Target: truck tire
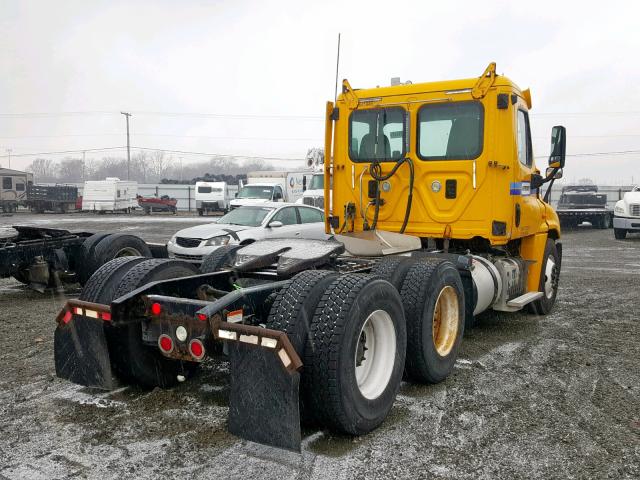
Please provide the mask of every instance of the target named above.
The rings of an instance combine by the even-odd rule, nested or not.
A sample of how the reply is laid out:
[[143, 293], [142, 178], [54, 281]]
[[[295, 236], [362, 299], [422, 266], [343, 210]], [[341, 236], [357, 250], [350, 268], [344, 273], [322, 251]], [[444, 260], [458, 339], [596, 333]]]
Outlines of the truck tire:
[[614, 235], [615, 239], [621, 240], [625, 239], [627, 234], [627, 230], [626, 229], [614, 228]]
[[235, 259], [237, 250], [243, 247], [239, 245], [222, 245], [204, 258], [202, 263], [200, 266], [200, 273], [213, 273], [231, 265]]
[[443, 381], [453, 369], [463, 335], [465, 323], [465, 306], [463, 285], [458, 271], [451, 262], [444, 260], [422, 259], [411, 266], [402, 285], [401, 296], [406, 315], [407, 327], [407, 355], [405, 367], [408, 378], [421, 383], [437, 383]]
[[606, 229], [610, 228], [610, 220], [609, 215], [605, 214], [598, 219], [597, 228], [602, 229]]
[[543, 291], [543, 296], [539, 299], [529, 304], [528, 307], [529, 312], [538, 315], [547, 315], [552, 309], [556, 299], [558, 289], [558, 285], [560, 273], [560, 260], [555, 243], [552, 239], [548, 239], [545, 246], [544, 259], [542, 266], [539, 284], [539, 291]]
[[302, 388], [305, 401], [318, 420], [334, 431], [357, 435], [370, 432], [381, 424], [391, 409], [400, 386], [406, 352], [406, 328], [401, 299], [397, 291], [388, 281], [372, 275], [348, 274], [337, 277], [323, 294], [312, 319], [304, 359], [305, 368], [302, 377]]
[[379, 276], [388, 281], [400, 292], [404, 280], [409, 269], [415, 261], [415, 259], [411, 257], [399, 256], [387, 256], [379, 260], [371, 269], [371, 274]]
[[143, 240], [136, 236], [128, 234], [116, 233], [102, 239], [97, 245], [92, 259], [94, 271], [106, 263], [115, 258], [130, 256], [135, 256], [152, 258], [151, 250]]
[[[190, 377], [200, 364], [166, 358], [156, 348], [143, 344], [141, 326], [140, 322], [118, 327], [111, 327], [106, 330], [112, 364], [119, 375], [125, 380], [146, 388], [167, 388], [178, 384], [177, 376]], [[118, 282], [113, 298], [118, 298], [150, 282], [187, 276], [197, 274], [197, 268], [191, 263], [177, 260], [157, 259], [146, 259], [127, 270], [125, 274]]]
[[97, 269], [94, 265], [95, 261], [94, 260], [95, 249], [100, 241], [107, 237], [109, 233], [97, 233], [87, 238], [83, 243], [81, 248], [79, 261], [75, 261], [76, 267], [76, 275], [80, 284], [83, 286]]
[[300, 273], [293, 277], [288, 285], [278, 291], [270, 310], [266, 323], [267, 328], [285, 332], [299, 356], [303, 358], [310, 324], [317, 306], [323, 294], [329, 285], [334, 281], [338, 275], [335, 271], [321, 270], [309, 270]]
[[147, 258], [130, 256], [117, 258], [110, 261], [101, 266], [89, 279], [86, 283], [79, 297], [79, 300], [104, 304], [110, 304], [114, 298], [115, 292], [118, 287], [123, 276], [134, 266]]

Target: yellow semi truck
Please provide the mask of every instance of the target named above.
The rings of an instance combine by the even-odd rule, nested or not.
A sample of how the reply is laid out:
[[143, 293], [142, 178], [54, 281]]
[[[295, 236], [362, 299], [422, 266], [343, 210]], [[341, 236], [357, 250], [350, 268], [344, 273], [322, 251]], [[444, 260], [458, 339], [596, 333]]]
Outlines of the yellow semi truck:
[[[231, 380], [228, 430], [246, 439], [296, 450], [301, 446], [300, 420], [355, 436], [379, 427], [392, 407], [403, 376], [417, 383], [443, 382], [454, 366], [465, 327], [472, 326], [474, 317], [487, 309], [548, 314], [556, 300], [562, 255], [558, 217], [547, 201], [552, 183], [564, 165], [566, 136], [564, 127], [553, 127], [551, 156], [544, 176], [540, 175], [533, 156], [529, 123], [530, 93], [496, 73], [492, 63], [479, 78], [357, 90], [344, 81], [341, 96], [326, 105], [325, 153], [324, 176], [326, 231], [334, 236], [328, 241], [291, 239], [265, 240], [248, 245], [221, 247], [204, 260], [198, 271], [191, 263], [167, 259], [120, 258], [106, 264], [91, 277], [78, 300], [70, 300], [58, 315], [54, 346], [57, 375], [87, 386], [113, 388], [118, 381], [150, 387], [169, 387], [190, 377], [205, 358], [224, 352], [229, 357]], [[539, 190], [548, 183], [545, 197]]]

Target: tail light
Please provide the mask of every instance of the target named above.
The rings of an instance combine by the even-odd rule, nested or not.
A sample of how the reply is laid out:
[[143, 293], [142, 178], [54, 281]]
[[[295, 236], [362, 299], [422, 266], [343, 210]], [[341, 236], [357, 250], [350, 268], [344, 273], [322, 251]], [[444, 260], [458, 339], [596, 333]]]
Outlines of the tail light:
[[174, 348], [174, 344], [172, 338], [165, 334], [162, 334], [158, 339], [158, 345], [162, 352], [166, 353], [170, 353], [172, 352]]
[[153, 303], [150, 308], [151, 313], [154, 315], [160, 315], [162, 308], [160, 304], [158, 303]]
[[200, 340], [196, 339], [193, 339], [189, 344], [189, 350], [191, 354], [195, 359], [200, 360], [204, 357], [205, 351], [204, 345], [203, 344]]

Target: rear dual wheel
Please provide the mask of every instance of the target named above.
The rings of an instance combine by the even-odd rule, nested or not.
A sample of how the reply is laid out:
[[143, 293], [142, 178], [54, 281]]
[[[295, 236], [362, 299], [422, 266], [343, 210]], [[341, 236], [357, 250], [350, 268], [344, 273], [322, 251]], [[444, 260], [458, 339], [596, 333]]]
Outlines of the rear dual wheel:
[[[177, 384], [178, 374], [187, 377], [193, 374], [199, 364], [194, 362], [185, 362], [164, 357], [157, 348], [145, 345], [142, 341], [142, 331], [140, 322], [118, 327], [105, 324], [105, 332], [112, 366], [117, 375], [123, 380], [147, 388], [161, 387], [166, 388]], [[174, 260], [162, 259], [151, 259], [140, 257], [121, 257], [110, 261], [99, 268], [86, 284], [80, 296], [80, 300], [104, 304], [109, 304], [114, 300], [150, 282], [197, 274], [197, 270], [191, 263]]]
[[465, 322], [464, 308], [464, 291], [460, 276], [454, 265], [448, 261], [428, 259], [419, 259], [410, 268], [402, 285], [401, 294], [407, 321], [407, 357], [405, 369], [408, 379], [422, 383], [437, 383], [443, 381], [452, 371], [456, 360], [463, 335]]

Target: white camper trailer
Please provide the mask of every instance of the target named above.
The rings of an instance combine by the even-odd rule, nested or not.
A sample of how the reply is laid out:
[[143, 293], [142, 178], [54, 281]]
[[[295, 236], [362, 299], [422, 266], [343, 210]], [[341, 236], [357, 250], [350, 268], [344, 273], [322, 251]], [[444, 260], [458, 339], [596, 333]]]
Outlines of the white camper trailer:
[[228, 212], [229, 200], [228, 186], [226, 182], [213, 182], [199, 181], [201, 182], [196, 182], [195, 189], [196, 208], [199, 215], [203, 215], [209, 212]]
[[113, 212], [120, 211], [129, 212], [138, 206], [137, 200], [138, 184], [134, 181], [128, 181], [113, 177], [109, 177], [104, 180], [94, 181], [86, 181], [83, 190], [82, 211]]

